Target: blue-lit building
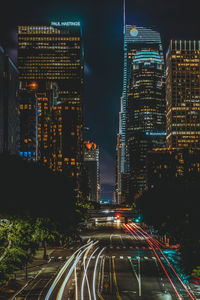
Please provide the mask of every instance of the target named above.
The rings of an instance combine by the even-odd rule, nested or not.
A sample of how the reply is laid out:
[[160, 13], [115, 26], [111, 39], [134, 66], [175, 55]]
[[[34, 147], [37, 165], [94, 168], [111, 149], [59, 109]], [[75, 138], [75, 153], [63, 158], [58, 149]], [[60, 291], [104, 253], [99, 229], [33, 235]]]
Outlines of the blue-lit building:
[[[124, 25], [124, 63], [123, 86], [123, 91], [121, 99], [121, 108], [119, 126], [119, 132], [121, 135], [121, 163], [120, 165], [121, 181], [118, 185], [121, 192], [122, 201], [125, 194], [125, 198], [132, 200], [135, 195], [143, 191], [146, 186], [146, 155], [148, 151], [155, 147], [165, 147], [165, 107], [164, 84], [164, 64], [163, 53], [160, 34], [152, 29], [130, 25]], [[124, 177], [126, 182], [124, 183]]]

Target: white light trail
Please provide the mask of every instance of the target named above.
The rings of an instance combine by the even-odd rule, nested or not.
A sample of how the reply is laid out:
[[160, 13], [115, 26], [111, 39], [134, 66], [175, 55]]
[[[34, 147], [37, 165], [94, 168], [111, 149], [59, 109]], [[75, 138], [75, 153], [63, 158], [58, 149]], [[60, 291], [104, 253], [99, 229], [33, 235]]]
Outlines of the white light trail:
[[49, 300], [50, 297], [56, 285], [60, 279], [63, 274], [66, 270], [69, 265], [74, 258], [76, 254], [77, 253], [83, 248], [89, 245], [94, 242], [91, 241], [91, 242], [82, 246], [74, 252], [64, 265], [61, 269], [56, 277], [53, 282], [45, 298], [45, 300]]
[[95, 289], [96, 276], [97, 268], [100, 256], [104, 250], [106, 248], [103, 248], [99, 253], [96, 260], [95, 265], [93, 276], [93, 292], [94, 300], [98, 299], [96, 297], [96, 287]]
[[67, 274], [64, 281], [63, 282], [57, 296], [56, 300], [62, 300], [63, 293], [67, 283], [71, 275], [84, 252], [87, 251], [88, 253], [88, 249], [92, 248], [98, 241], [95, 241], [97, 242], [93, 242], [86, 245], [89, 245], [83, 250], [78, 252], [78, 254], [73, 264]]
[[[91, 259], [94, 254], [99, 248], [100, 247], [97, 247], [90, 256], [87, 263], [86, 268], [84, 270], [84, 274], [82, 282], [81, 291], [81, 300], [84, 300], [84, 287], [85, 279], [87, 275], [87, 270], [90, 263]], [[89, 295], [90, 299], [91, 300], [91, 295], [89, 291]]]

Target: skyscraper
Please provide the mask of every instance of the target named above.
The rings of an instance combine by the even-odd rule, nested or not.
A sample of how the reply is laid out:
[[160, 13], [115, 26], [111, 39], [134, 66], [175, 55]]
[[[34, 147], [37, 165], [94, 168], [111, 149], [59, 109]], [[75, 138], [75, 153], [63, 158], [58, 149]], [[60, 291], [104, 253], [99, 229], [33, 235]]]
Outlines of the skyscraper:
[[32, 160], [36, 160], [37, 158], [37, 123], [38, 119], [37, 108], [37, 97], [35, 91], [35, 89], [32, 89], [31, 86], [27, 88], [22, 89], [20, 85], [19, 86], [19, 109], [20, 137], [19, 149], [20, 155], [23, 159]]
[[[124, 174], [128, 174], [128, 182], [125, 186], [130, 186], [129, 196], [132, 200], [133, 195], [140, 191], [144, 190], [146, 183], [146, 152], [156, 146], [165, 146], [165, 111], [164, 88], [164, 64], [163, 53], [160, 35], [159, 33], [148, 28], [138, 27], [131, 25], [125, 25], [124, 30], [124, 65], [123, 88], [123, 94], [121, 100], [120, 122], [119, 131], [122, 137], [121, 148], [121, 185], [123, 180]], [[121, 191], [122, 196], [125, 192]]]
[[19, 26], [18, 31], [18, 63], [20, 75], [20, 80], [24, 89], [33, 83], [37, 84], [37, 92], [39, 116], [38, 119], [39, 128], [38, 126], [39, 155], [39, 159], [45, 163], [52, 159], [47, 154], [47, 146], [49, 132], [48, 119], [48, 115], [50, 106], [48, 93], [47, 84], [57, 84], [58, 90], [58, 101], [53, 104], [53, 109], [54, 126], [52, 142], [53, 151], [53, 158], [57, 162], [53, 164], [57, 171], [63, 172], [71, 178], [77, 178], [80, 174], [81, 166], [83, 162], [83, 138], [82, 134], [83, 126], [83, 116], [82, 112], [83, 98], [83, 50], [81, 26], [79, 22], [53, 22], [49, 25], [43, 26], [37, 25]]
[[18, 154], [19, 130], [18, 103], [17, 101], [18, 79], [18, 71], [14, 64], [4, 51], [2, 47], [0, 47], [0, 153]]
[[167, 119], [167, 146], [175, 148], [191, 148], [200, 149], [200, 41], [183, 41], [171, 40], [166, 57], [166, 97]]
[[85, 142], [84, 153], [84, 164], [88, 178], [90, 191], [89, 194], [89, 200], [96, 202], [100, 202], [100, 187], [99, 168], [99, 148], [95, 143], [91, 142]]
[[121, 182], [120, 178], [121, 176], [120, 172], [121, 170], [120, 166], [121, 162], [121, 145], [122, 147], [121, 140], [121, 136], [119, 133], [117, 136], [116, 153], [116, 191], [115, 195], [117, 204], [120, 204], [121, 200], [121, 188], [120, 184]]

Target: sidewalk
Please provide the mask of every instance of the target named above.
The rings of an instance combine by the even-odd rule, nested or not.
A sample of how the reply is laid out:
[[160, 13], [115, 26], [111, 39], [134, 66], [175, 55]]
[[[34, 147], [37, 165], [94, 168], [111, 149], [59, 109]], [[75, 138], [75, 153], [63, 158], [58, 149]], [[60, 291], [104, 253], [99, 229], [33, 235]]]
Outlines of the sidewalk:
[[[46, 264], [47, 262], [48, 261], [43, 259], [43, 248], [39, 248], [36, 253], [36, 254], [32, 263], [28, 264], [28, 279], [26, 282], [25, 277], [25, 270], [21, 270], [16, 272], [16, 279], [11, 279], [6, 287], [0, 289], [0, 300], [6, 300], [10, 299], [11, 300], [15, 294], [19, 291], [30, 281], [35, 277], [42, 267], [42, 265]], [[50, 255], [58, 248], [48, 248], [47, 250], [47, 254]]]

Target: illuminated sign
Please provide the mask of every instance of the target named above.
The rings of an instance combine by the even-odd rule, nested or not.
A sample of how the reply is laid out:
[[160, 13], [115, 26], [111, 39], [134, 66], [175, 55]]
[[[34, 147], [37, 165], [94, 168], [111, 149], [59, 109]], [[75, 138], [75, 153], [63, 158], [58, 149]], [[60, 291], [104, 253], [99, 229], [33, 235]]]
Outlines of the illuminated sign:
[[155, 136], [165, 136], [168, 134], [165, 132], [146, 132], [146, 135]]
[[138, 30], [136, 28], [132, 28], [130, 31], [130, 35], [133, 37], [137, 37], [138, 33]]
[[80, 26], [80, 22], [51, 22], [51, 25], [54, 26]]

